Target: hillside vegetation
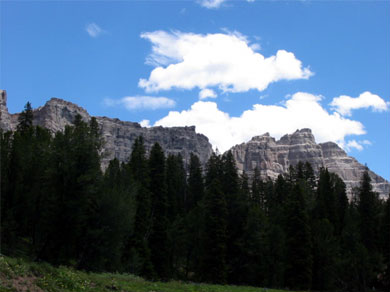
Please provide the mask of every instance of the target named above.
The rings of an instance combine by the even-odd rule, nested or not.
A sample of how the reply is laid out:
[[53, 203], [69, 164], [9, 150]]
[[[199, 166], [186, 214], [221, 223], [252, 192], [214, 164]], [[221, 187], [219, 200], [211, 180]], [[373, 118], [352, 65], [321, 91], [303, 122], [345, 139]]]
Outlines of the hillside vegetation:
[[[324, 168], [315, 173], [310, 163], [302, 161], [274, 181], [263, 177], [261, 171], [256, 168], [250, 179], [245, 173], [239, 174], [231, 151], [221, 155], [213, 153], [204, 167], [196, 155], [191, 155], [187, 166], [180, 155], [167, 155], [157, 142], [148, 152], [141, 135], [134, 141], [128, 163], [121, 163], [114, 158], [103, 173], [101, 167], [102, 147], [103, 141], [98, 123], [93, 117], [88, 124], [77, 115], [73, 126], [69, 126], [53, 135], [47, 130], [33, 125], [31, 105], [19, 116], [19, 125], [14, 132], [0, 133], [1, 159], [1, 253], [12, 258], [25, 258], [58, 266], [65, 266], [88, 272], [117, 272], [136, 275], [148, 280], [161, 281], [179, 280], [189, 282], [265, 287], [280, 289], [326, 291], [363, 291], [373, 288], [377, 291], [389, 291], [390, 261], [390, 200], [382, 202], [373, 190], [369, 173], [365, 171], [359, 187], [353, 191], [353, 199], [348, 201], [345, 184], [340, 177]], [[47, 279], [61, 279], [61, 274], [55, 273]]]
[[92, 291], [96, 292], [103, 291], [152, 292], [264, 292], [277, 292], [281, 290], [276, 290], [261, 288], [239, 286], [218, 285], [187, 283], [177, 281], [165, 282], [153, 282], [144, 280], [140, 277], [128, 274], [100, 273], [90, 273], [79, 271], [63, 266], [57, 268], [45, 263], [31, 263], [23, 260], [6, 257], [0, 257], [0, 292], [23, 291], [35, 292], [48, 291], [75, 292], [81, 291], [85, 292]]

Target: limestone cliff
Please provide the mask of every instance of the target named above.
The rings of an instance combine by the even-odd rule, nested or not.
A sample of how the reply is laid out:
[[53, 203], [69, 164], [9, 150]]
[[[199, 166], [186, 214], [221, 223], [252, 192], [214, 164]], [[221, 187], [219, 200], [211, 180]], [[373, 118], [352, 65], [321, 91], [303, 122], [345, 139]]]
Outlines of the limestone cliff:
[[[349, 156], [336, 144], [332, 142], [317, 144], [310, 129], [301, 129], [290, 135], [286, 135], [277, 141], [267, 133], [260, 136], [253, 137], [249, 142], [234, 146], [231, 150], [236, 160], [238, 169], [246, 172], [250, 177], [257, 166], [263, 178], [268, 177], [274, 179], [280, 174], [286, 173], [290, 165], [296, 165], [299, 161], [310, 162], [316, 172], [322, 167], [326, 167], [332, 172], [336, 173], [343, 179], [347, 186], [349, 193], [353, 187], [357, 187], [365, 167], [355, 159]], [[390, 191], [390, 184], [381, 177], [370, 171], [374, 190], [387, 197]]]

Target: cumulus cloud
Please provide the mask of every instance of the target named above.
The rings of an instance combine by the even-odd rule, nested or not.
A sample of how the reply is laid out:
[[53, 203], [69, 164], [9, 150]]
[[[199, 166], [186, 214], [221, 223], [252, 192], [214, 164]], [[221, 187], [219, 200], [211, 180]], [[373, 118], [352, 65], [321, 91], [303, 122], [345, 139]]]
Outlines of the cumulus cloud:
[[177, 32], [156, 31], [144, 33], [140, 36], [152, 42], [152, 52], [147, 58], [146, 62], [156, 67], [152, 70], [148, 79], [140, 79], [138, 84], [148, 92], [156, 92], [162, 90], [169, 90], [173, 88], [188, 89], [199, 88], [200, 90], [212, 87], [216, 87], [223, 92], [245, 92], [252, 89], [262, 91], [267, 88], [270, 83], [283, 80], [307, 79], [313, 74], [307, 67], [303, 67], [301, 61], [297, 59], [293, 53], [282, 50], [278, 50], [275, 55], [265, 57], [256, 51], [260, 46], [251, 44], [247, 38], [238, 32], [209, 34], [198, 34]]
[[140, 124], [142, 127], [147, 127], [147, 128], [151, 127], [150, 122], [150, 120], [145, 119], [141, 121]]
[[100, 35], [105, 32], [102, 28], [101, 28], [95, 23], [90, 23], [86, 25], [85, 29], [88, 34], [92, 37], [95, 38], [99, 36]]
[[105, 99], [103, 103], [107, 106], [115, 106], [119, 105], [124, 107], [129, 110], [143, 109], [147, 109], [154, 110], [164, 108], [173, 108], [176, 104], [174, 100], [164, 97], [142, 96], [128, 96], [118, 100], [110, 99]]
[[216, 98], [217, 96], [215, 92], [213, 90], [205, 88], [206, 89], [202, 89], [199, 93], [199, 98], [201, 99], [212, 98]]
[[211, 143], [221, 151], [224, 151], [237, 144], [247, 141], [254, 136], [268, 132], [274, 137], [278, 138], [287, 133], [293, 133], [296, 129], [307, 128], [311, 128], [315, 137], [317, 142], [333, 141], [341, 145], [346, 145], [345, 138], [349, 135], [360, 135], [365, 134], [364, 127], [360, 122], [342, 117], [339, 113], [335, 112], [331, 113], [324, 109], [320, 103], [322, 97], [307, 93], [299, 92], [293, 95], [282, 105], [269, 105], [255, 104], [252, 109], [244, 111], [239, 117], [232, 117], [227, 113], [219, 110], [215, 102], [211, 102], [199, 101], [193, 104], [189, 110], [180, 111], [172, 111], [165, 117], [155, 123], [155, 125], [170, 126], [188, 126], [195, 125], [198, 133], [204, 134], [209, 138]]
[[201, 0], [197, 2], [202, 6], [209, 9], [218, 8], [220, 7], [222, 3], [226, 1], [227, 0]]
[[347, 141], [344, 147], [348, 152], [352, 150], [353, 149], [357, 149], [355, 150], [362, 151], [364, 147], [364, 146], [371, 145], [371, 142], [367, 140], [359, 141], [353, 140]]
[[334, 98], [330, 104], [334, 109], [342, 115], [347, 116], [351, 116], [351, 111], [354, 110], [364, 108], [370, 108], [374, 111], [384, 111], [388, 110], [390, 104], [389, 102], [385, 102], [382, 98], [377, 95], [373, 94], [367, 91], [355, 98], [348, 96], [344, 95]]

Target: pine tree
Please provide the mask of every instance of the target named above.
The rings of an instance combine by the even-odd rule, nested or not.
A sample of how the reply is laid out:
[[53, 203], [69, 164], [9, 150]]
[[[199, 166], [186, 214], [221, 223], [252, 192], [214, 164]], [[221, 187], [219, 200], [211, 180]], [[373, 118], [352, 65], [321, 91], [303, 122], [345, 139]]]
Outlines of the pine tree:
[[167, 195], [165, 171], [165, 158], [164, 153], [161, 147], [158, 143], [155, 143], [152, 148], [150, 153], [149, 162], [150, 181], [151, 203], [152, 227], [149, 239], [149, 245], [151, 252], [151, 260], [158, 278], [163, 279], [168, 279], [171, 272], [169, 269], [169, 256], [167, 232], [168, 228], [167, 205]]
[[367, 169], [363, 174], [360, 184], [358, 196], [358, 203], [357, 207], [359, 212], [360, 218], [360, 233], [362, 241], [365, 247], [369, 250], [376, 250], [377, 246], [379, 231], [378, 233], [379, 221], [378, 213], [379, 201], [378, 194], [372, 191], [371, 179]]
[[143, 137], [139, 136], [134, 142], [129, 163], [124, 167], [127, 170], [126, 181], [134, 180], [136, 192], [135, 198], [137, 207], [136, 210], [134, 222], [134, 230], [132, 234], [129, 229], [125, 245], [125, 249], [122, 260], [125, 271], [131, 272], [142, 276], [151, 279], [155, 277], [154, 269], [151, 260], [151, 253], [148, 242], [152, 226], [152, 211], [150, 185], [150, 178], [149, 169]]
[[287, 250], [286, 254], [287, 262], [285, 280], [286, 285], [290, 288], [295, 289], [309, 289], [311, 286], [311, 280], [312, 274], [311, 267], [312, 263], [311, 246], [311, 239], [309, 223], [309, 218], [307, 212], [307, 208], [304, 195], [303, 185], [299, 183], [295, 183], [287, 199], [285, 211], [286, 225]]
[[203, 224], [201, 242], [202, 251], [200, 261], [200, 268], [198, 272], [200, 280], [205, 282], [222, 284], [226, 283], [227, 278], [226, 253], [227, 249], [226, 245], [227, 235], [227, 210], [226, 203], [219, 180], [217, 178], [211, 181], [210, 181], [206, 189], [203, 206]]
[[186, 207], [187, 211], [192, 210], [202, 199], [204, 195], [204, 182], [202, 172], [202, 168], [198, 157], [191, 152], [190, 159], [188, 181], [188, 188], [186, 200]]
[[18, 123], [19, 121], [17, 128], [19, 131], [23, 131], [28, 129], [32, 127], [33, 123], [33, 112], [32, 107], [30, 102], [27, 102], [25, 106], [23, 111], [20, 114], [18, 118]]

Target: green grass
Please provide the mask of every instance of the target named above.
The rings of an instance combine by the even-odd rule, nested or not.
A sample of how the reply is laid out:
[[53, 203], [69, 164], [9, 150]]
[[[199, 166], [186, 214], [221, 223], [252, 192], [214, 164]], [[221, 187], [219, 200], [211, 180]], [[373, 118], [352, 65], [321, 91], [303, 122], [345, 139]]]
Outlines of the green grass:
[[45, 263], [40, 263], [28, 262], [24, 260], [0, 256], [0, 292], [35, 292], [50, 291], [55, 292], [80, 291], [93, 291], [97, 292], [102, 291], [154, 292], [266, 292], [277, 292], [280, 290], [240, 286], [231, 286], [203, 284], [187, 283], [177, 281], [163, 282], [151, 282], [130, 274], [92, 273], [83, 272], [67, 267], [54, 267]]

